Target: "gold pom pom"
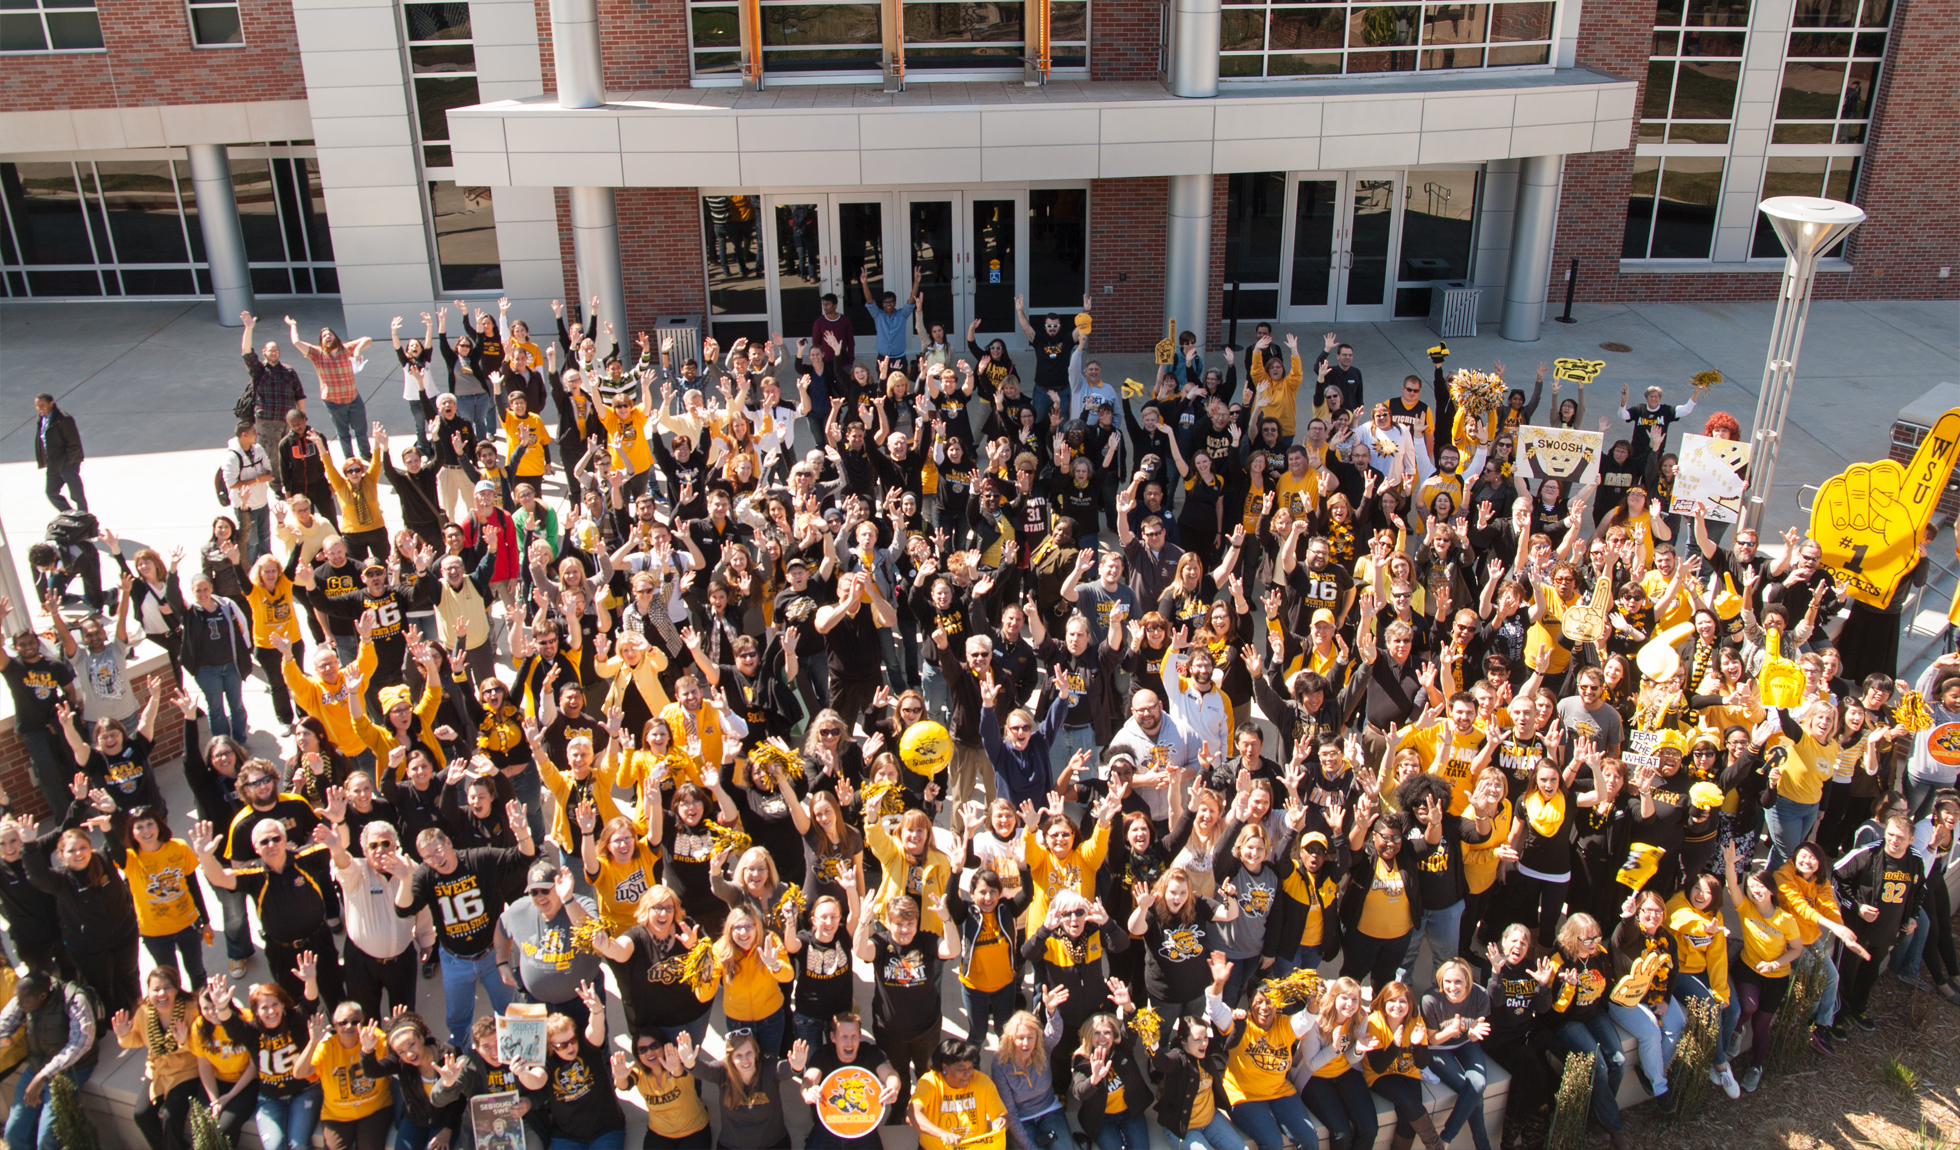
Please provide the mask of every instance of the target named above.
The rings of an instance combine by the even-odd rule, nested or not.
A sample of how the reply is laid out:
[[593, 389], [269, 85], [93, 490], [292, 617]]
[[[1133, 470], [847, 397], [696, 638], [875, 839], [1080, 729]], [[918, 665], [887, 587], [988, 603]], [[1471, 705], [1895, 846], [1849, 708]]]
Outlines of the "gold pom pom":
[[773, 923], [786, 926], [792, 925], [803, 912], [807, 904], [806, 898], [801, 888], [796, 883], [787, 883], [771, 907], [769, 916]]
[[1276, 1008], [1282, 1011], [1293, 1011], [1318, 998], [1325, 981], [1317, 972], [1309, 969], [1300, 969], [1277, 980], [1269, 979], [1262, 984], [1261, 991]]
[[772, 771], [780, 765], [788, 776], [794, 780], [801, 781], [804, 776], [803, 763], [800, 755], [792, 754], [771, 742], [765, 741], [752, 748], [746, 756], [752, 765], [760, 765]]
[[1710, 369], [1696, 373], [1691, 379], [1697, 389], [1704, 389], [1722, 383], [1723, 377], [1719, 370]]
[[866, 784], [861, 790], [864, 817], [869, 820], [904, 813], [904, 798], [902, 788], [894, 782], [880, 781]]
[[683, 982], [692, 990], [698, 992], [710, 982], [713, 972], [713, 944], [711, 940], [704, 939], [691, 948], [683, 960], [681, 975]]
[[1480, 417], [1498, 409], [1505, 400], [1506, 390], [1502, 377], [1496, 374], [1465, 368], [1456, 372], [1450, 383], [1452, 395], [1458, 407], [1474, 417]]
[[747, 849], [752, 843], [751, 837], [741, 830], [728, 828], [712, 820], [706, 820], [705, 824], [709, 829], [712, 839], [712, 852], [717, 855], [726, 850], [738, 853]]
[[1902, 693], [1894, 714], [1895, 719], [1899, 726], [1910, 732], [1925, 730], [1932, 726], [1932, 719], [1923, 694], [1916, 690], [1907, 690]]
[[603, 925], [600, 919], [589, 917], [579, 923], [574, 929], [572, 935], [572, 949], [575, 954], [596, 953], [594, 942], [595, 937], [603, 933]]
[[1157, 1049], [1161, 1035], [1162, 1021], [1158, 1012], [1153, 1008], [1146, 1005], [1130, 1020], [1130, 1024], [1137, 1035], [1141, 1037], [1147, 1049], [1153, 1051]]

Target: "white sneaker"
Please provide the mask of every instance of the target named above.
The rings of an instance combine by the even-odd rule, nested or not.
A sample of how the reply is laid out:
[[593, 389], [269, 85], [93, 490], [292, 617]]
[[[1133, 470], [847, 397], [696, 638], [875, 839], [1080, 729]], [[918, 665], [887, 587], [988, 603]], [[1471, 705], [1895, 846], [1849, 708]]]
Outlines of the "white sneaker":
[[1726, 1095], [1732, 1099], [1740, 1098], [1741, 1090], [1740, 1085], [1729, 1066], [1724, 1065], [1710, 1071], [1710, 1079], [1711, 1083], [1721, 1087]]
[[1441, 1086], [1441, 1079], [1431, 1070], [1427, 1068], [1423, 1068], [1421, 1072], [1421, 1078], [1423, 1082], [1433, 1085]]

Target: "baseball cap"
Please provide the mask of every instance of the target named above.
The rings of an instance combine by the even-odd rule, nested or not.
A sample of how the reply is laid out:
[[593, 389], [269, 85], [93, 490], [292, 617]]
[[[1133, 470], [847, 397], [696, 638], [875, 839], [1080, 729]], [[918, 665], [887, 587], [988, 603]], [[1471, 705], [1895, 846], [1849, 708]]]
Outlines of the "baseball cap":
[[481, 480], [475, 485], [474, 492], [481, 493], [496, 494], [498, 491], [498, 485], [494, 482], [490, 480]]
[[1303, 836], [1300, 842], [1300, 849], [1304, 850], [1311, 847], [1317, 846], [1324, 851], [1328, 849], [1330, 844], [1326, 835], [1318, 831], [1310, 831]]
[[792, 568], [803, 568], [807, 570], [808, 565], [806, 561], [799, 557], [793, 557], [784, 564], [785, 570]]
[[1316, 625], [1321, 623], [1334, 624], [1335, 618], [1331, 609], [1323, 607], [1315, 610], [1311, 618], [1311, 623]]
[[387, 568], [379, 562], [371, 560], [362, 568], [362, 575], [374, 573], [386, 574]]
[[559, 867], [549, 861], [541, 860], [532, 863], [527, 872], [527, 893], [542, 890], [555, 890]]

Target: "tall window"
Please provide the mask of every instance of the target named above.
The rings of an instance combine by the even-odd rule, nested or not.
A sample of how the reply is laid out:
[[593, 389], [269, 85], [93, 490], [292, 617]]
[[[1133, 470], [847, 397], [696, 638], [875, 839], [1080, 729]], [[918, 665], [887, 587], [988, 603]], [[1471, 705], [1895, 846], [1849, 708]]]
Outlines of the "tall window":
[[199, 47], [216, 47], [243, 46], [244, 41], [238, 3], [234, 0], [215, 2], [208, 0], [189, 0], [189, 15], [192, 43]]
[[1639, 140], [1655, 142], [1726, 144], [1729, 140], [1746, 41], [1749, 16], [1749, 0], [1661, 0], [1656, 16]]
[[1467, 3], [1387, 6], [1360, 4], [1298, 6], [1265, 0], [1225, 0], [1221, 32], [1221, 77], [1228, 79], [1446, 70], [1547, 64], [1554, 23], [1555, 3]]
[[1245, 319], [1277, 318], [1286, 200], [1286, 176], [1284, 172], [1236, 173], [1228, 176], [1227, 230], [1224, 258], [1225, 317]]
[[[4, 199], [4, 220], [0, 220], [0, 264], [4, 264], [7, 295], [14, 297], [184, 296], [211, 293], [212, 285], [187, 162], [179, 157], [148, 160], [0, 164], [0, 199]], [[232, 148], [232, 177], [255, 292], [269, 296], [334, 294], [338, 287], [318, 170], [308, 148], [280, 144]]]
[[[1761, 194], [1763, 199], [1787, 195], [1818, 196], [1849, 203], [1855, 194], [1860, 157], [1772, 156], [1767, 159]], [[1781, 241], [1766, 217], [1758, 210], [1750, 255], [1754, 258], [1783, 258], [1786, 253]], [[1837, 255], [1842, 246], [1841, 240], [1827, 255]]]
[[[878, 71], [881, 53], [880, 4], [859, 2], [813, 3], [764, 0], [760, 6], [764, 73], [783, 75]], [[1006, 3], [982, 3], [971, 0], [908, 0], [903, 4], [902, 23], [908, 72], [1020, 70], [1025, 49], [1024, 5], [1016, 0]], [[699, 77], [733, 77], [741, 70], [738, 6], [729, 0], [698, 0], [689, 7], [694, 74]], [[1086, 68], [1087, 0], [1054, 0], [1051, 11], [1051, 56], [1056, 69]]]
[[461, 2], [404, 3], [403, 13], [415, 104], [417, 136], [422, 150], [439, 281], [444, 292], [495, 291], [502, 287], [492, 192], [488, 187], [458, 185], [452, 178], [453, 159], [446, 112], [480, 102], [469, 5]]
[[1666, 157], [1636, 156], [1623, 246], [1622, 259], [1706, 259], [1710, 258], [1726, 159], [1720, 156]]
[[0, 6], [0, 52], [86, 51], [103, 49], [104, 43], [94, 0], [5, 0]]
[[1029, 192], [1028, 262], [1029, 266], [1027, 309], [1072, 309], [1079, 306], [1085, 282], [1087, 190], [1075, 189], [1034, 189]]
[[1771, 140], [1775, 144], [1859, 144], [1865, 141], [1892, 12], [1892, 0], [1796, 0]]

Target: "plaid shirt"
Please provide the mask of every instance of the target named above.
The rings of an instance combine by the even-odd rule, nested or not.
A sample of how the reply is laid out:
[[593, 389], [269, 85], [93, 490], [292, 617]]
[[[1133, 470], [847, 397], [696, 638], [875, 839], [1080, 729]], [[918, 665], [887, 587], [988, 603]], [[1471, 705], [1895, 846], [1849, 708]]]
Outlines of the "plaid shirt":
[[270, 365], [263, 363], [256, 351], [246, 351], [243, 356], [248, 373], [254, 384], [254, 397], [255, 417], [264, 420], [283, 421], [286, 414], [306, 398], [302, 382], [296, 371], [285, 363]]
[[329, 403], [349, 403], [360, 397], [351, 358], [347, 351], [329, 352], [322, 348], [310, 346], [302, 352], [316, 370], [320, 380], [322, 400]]

